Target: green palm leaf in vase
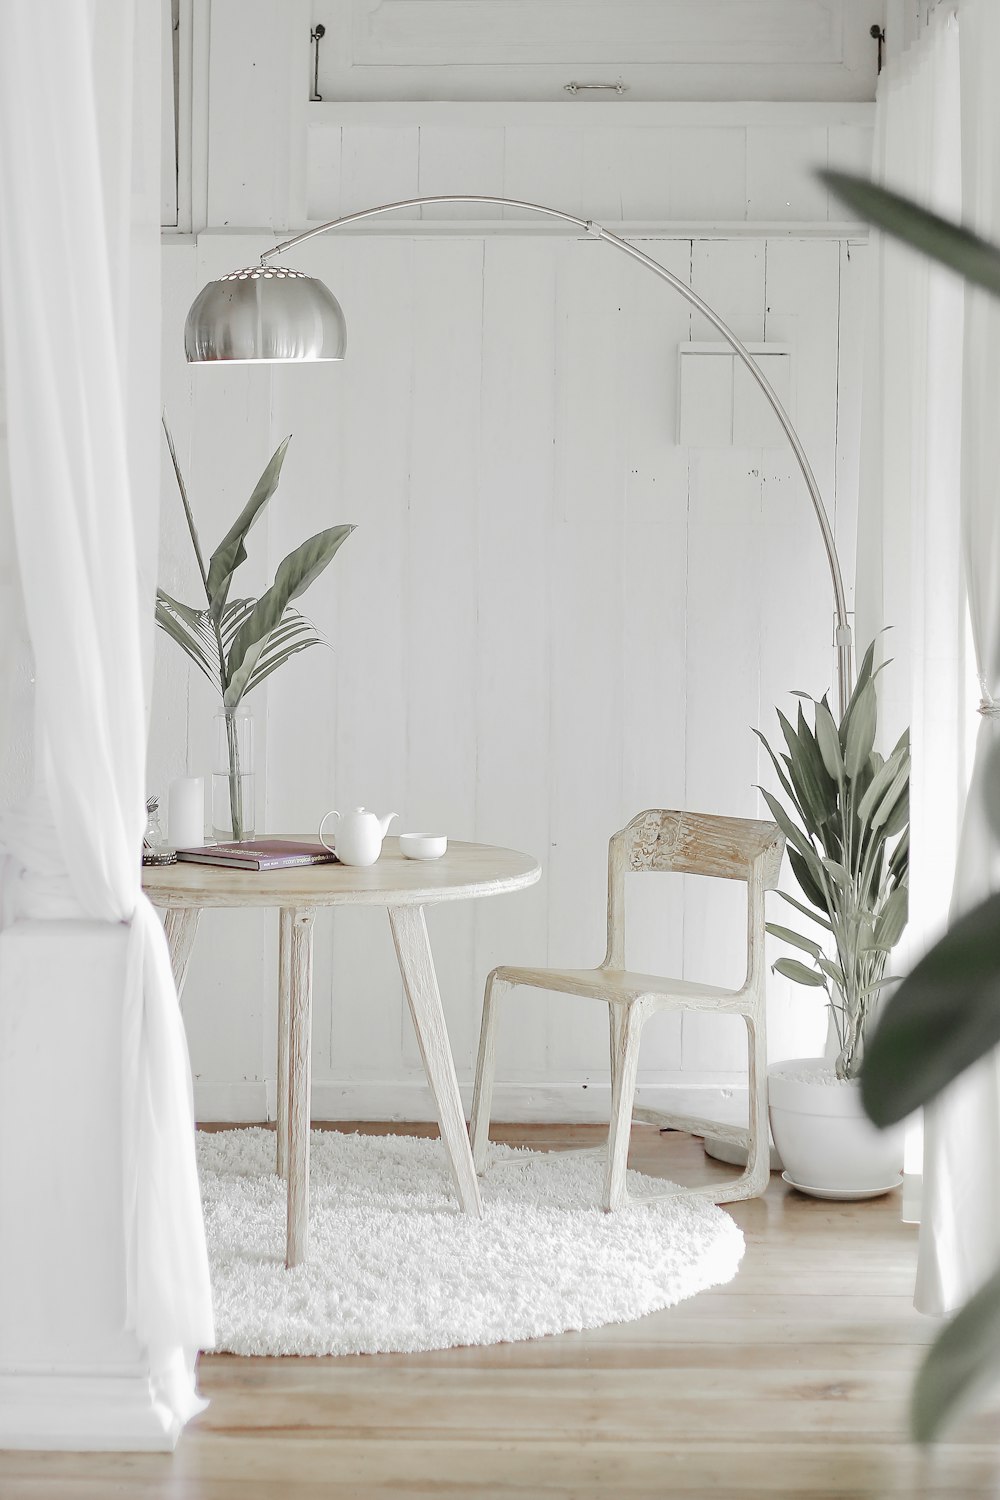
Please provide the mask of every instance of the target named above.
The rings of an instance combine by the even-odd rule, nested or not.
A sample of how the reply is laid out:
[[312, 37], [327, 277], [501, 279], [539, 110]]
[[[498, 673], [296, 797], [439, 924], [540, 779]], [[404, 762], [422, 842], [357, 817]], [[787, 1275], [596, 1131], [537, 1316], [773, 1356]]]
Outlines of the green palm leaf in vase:
[[[321, 531], [300, 544], [279, 563], [272, 585], [258, 598], [229, 598], [236, 571], [247, 558], [246, 539], [278, 487], [289, 438], [284, 439], [271, 457], [248, 502], [206, 563], [172, 437], [164, 416], [163, 427], [206, 600], [204, 608], [182, 603], [158, 588], [155, 621], [217, 690], [227, 711], [236, 709], [244, 697], [293, 656], [325, 641], [308, 619], [292, 606], [327, 567], [355, 526], [341, 524]], [[230, 808], [234, 840], [243, 837], [245, 825], [239, 740], [231, 713], [227, 713]]]

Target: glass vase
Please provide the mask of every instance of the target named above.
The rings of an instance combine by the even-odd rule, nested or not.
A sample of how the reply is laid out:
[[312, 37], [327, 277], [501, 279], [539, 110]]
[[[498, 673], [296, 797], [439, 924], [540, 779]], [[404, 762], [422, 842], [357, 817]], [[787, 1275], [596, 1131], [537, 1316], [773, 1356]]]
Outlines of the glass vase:
[[255, 830], [254, 723], [251, 712], [241, 705], [233, 708], [222, 707], [216, 715], [216, 753], [213, 777], [212, 808], [212, 836], [219, 842], [239, 841], [253, 838]]

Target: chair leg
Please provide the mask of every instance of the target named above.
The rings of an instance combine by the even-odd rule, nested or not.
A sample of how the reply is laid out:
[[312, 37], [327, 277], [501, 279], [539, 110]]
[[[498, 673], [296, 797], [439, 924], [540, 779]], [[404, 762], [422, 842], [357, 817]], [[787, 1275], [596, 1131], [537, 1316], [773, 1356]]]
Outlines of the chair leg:
[[511, 987], [498, 979], [495, 969], [488, 977], [485, 988], [480, 1040], [477, 1062], [471, 1111], [470, 1134], [474, 1165], [477, 1173], [482, 1175], [486, 1168], [488, 1155], [490, 1116], [495, 1074], [495, 1048], [497, 1021], [497, 1001], [502, 990]]
[[620, 1060], [624, 1045], [624, 1031], [626, 1016], [625, 1007], [609, 1003], [610, 1059], [612, 1090], [614, 1090], [615, 1077], [620, 1065]]
[[611, 1005], [612, 1055], [612, 1097], [604, 1196], [604, 1209], [610, 1211], [624, 1207], [627, 1201], [626, 1175], [641, 1031], [645, 1019], [642, 1000], [625, 1007]]
[[748, 1094], [749, 1122], [749, 1139], [745, 1191], [745, 1197], [759, 1196], [767, 1188], [770, 1177], [770, 1148], [767, 1087], [766, 1031], [763, 1016], [746, 1018], [749, 1051]]

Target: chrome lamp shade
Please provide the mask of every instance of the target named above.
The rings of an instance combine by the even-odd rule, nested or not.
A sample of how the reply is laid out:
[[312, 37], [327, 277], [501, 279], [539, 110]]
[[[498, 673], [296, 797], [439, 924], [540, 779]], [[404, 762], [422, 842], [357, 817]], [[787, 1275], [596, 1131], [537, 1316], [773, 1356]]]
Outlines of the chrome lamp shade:
[[346, 321], [339, 303], [323, 282], [302, 272], [279, 266], [261, 265], [232, 272], [206, 285], [196, 298], [186, 318], [184, 338], [187, 362], [196, 363], [335, 361], [344, 359], [347, 342]]

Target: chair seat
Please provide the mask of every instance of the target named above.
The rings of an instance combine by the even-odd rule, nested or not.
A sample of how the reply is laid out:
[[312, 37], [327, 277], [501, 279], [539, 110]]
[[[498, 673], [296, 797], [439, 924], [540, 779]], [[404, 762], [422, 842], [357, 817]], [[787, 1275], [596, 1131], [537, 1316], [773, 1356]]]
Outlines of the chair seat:
[[743, 992], [680, 979], [657, 976], [636, 972], [605, 969], [534, 969], [502, 966], [495, 971], [496, 979], [517, 985], [533, 987], [590, 998], [612, 999], [628, 1003], [643, 997], [654, 997], [666, 1000], [676, 999], [682, 1005], [720, 1003], [736, 999]]

